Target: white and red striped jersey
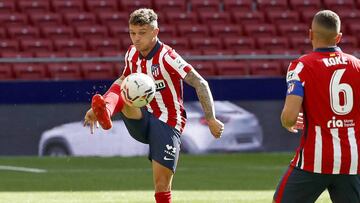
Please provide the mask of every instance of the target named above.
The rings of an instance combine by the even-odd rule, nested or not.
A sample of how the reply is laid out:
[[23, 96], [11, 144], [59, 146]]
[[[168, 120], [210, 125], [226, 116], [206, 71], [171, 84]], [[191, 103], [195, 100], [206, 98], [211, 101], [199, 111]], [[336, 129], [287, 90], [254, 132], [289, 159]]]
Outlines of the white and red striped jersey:
[[295, 80], [301, 81], [304, 92], [303, 102], [304, 122], [305, 125], [301, 139], [300, 145], [291, 164], [296, 167], [310, 172], [326, 174], [360, 174], [360, 77], [360, 63], [358, 59], [350, 55], [344, 53], [337, 47], [319, 49], [292, 62], [289, 67], [287, 77], [288, 82]]
[[125, 67], [123, 74], [125, 77], [132, 73], [139, 72], [149, 75], [150, 77], [154, 79], [156, 86], [156, 92], [154, 98], [146, 107], [149, 112], [162, 121], [173, 127], [179, 131], [182, 132], [185, 126], [186, 120], [186, 115], [183, 103], [183, 80], [187, 74], [193, 67], [189, 64], [170, 47], [158, 41], [150, 53], [145, 57], [141, 56], [140, 52], [136, 50], [135, 46], [130, 46], [125, 55]]

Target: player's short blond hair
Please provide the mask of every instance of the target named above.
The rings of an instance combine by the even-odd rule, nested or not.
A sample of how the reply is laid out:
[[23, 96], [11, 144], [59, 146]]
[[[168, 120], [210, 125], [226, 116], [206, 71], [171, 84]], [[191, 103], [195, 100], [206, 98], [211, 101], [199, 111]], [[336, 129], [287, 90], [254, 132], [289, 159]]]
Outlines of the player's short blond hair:
[[314, 19], [313, 17], [313, 22], [331, 32], [338, 33], [340, 33], [341, 23], [339, 16], [334, 12], [330, 10], [322, 10], [315, 14]]
[[153, 9], [143, 8], [133, 11], [130, 15], [129, 24], [134, 25], [138, 25], [142, 26], [143, 25], [147, 25], [147, 24], [153, 27], [154, 28], [158, 28], [158, 23], [157, 21], [158, 17], [156, 13], [155, 13]]

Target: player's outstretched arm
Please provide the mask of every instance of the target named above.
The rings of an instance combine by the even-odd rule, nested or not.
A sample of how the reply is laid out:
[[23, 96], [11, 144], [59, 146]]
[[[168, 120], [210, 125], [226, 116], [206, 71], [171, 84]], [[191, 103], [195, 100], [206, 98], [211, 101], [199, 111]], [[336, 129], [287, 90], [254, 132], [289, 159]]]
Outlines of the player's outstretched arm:
[[302, 129], [303, 127], [303, 114], [299, 111], [301, 111], [301, 109], [303, 98], [299, 96], [295, 95], [288, 95], [286, 98], [283, 110], [281, 116], [281, 120], [282, 126], [291, 132], [296, 133], [298, 132], [298, 129]]
[[195, 88], [198, 97], [204, 111], [206, 120], [207, 120], [209, 128], [211, 132], [215, 138], [220, 138], [222, 133], [224, 129], [224, 124], [215, 117], [214, 103], [212, 95], [208, 84], [206, 80], [202, 78], [200, 74], [196, 71], [193, 68], [186, 76], [184, 80], [186, 83]]
[[[86, 113], [84, 117], [84, 127], [89, 126], [91, 134], [93, 134], [95, 130], [95, 127], [99, 128], [99, 123], [93, 110], [90, 108]], [[123, 82], [124, 76], [121, 76], [121, 77], [114, 81], [113, 85], [119, 85], [120, 87], [122, 80]]]
[[88, 126], [90, 127], [90, 131], [92, 135], [93, 134], [95, 129], [95, 127], [99, 128], [99, 124], [94, 113], [92, 109], [90, 108], [86, 113], [84, 119], [84, 127]]

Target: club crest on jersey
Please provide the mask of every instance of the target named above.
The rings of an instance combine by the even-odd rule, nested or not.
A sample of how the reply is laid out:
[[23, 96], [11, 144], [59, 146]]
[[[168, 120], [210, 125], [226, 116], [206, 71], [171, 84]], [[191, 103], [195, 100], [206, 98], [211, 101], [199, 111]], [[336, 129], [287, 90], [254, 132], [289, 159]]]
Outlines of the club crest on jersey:
[[158, 64], [153, 64], [151, 67], [151, 71], [153, 76], [156, 77], [160, 75], [160, 65]]
[[287, 81], [289, 82], [290, 81], [294, 81], [295, 80], [300, 81], [300, 79], [297, 72], [295, 71], [289, 71], [287, 74]]

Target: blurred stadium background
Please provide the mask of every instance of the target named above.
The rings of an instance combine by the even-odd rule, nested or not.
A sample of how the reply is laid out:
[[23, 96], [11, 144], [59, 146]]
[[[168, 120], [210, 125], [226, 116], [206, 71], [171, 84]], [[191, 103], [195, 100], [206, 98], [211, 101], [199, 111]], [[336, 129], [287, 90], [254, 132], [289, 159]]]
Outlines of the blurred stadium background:
[[[126, 167], [129, 160], [134, 160], [147, 164], [145, 158], [115, 159], [89, 159], [18, 158], [14, 155], [29, 156], [37, 156], [39, 139], [42, 132], [60, 124], [81, 120], [88, 107], [91, 96], [96, 92], [103, 93], [122, 71], [124, 54], [131, 42], [128, 35], [128, 16], [134, 9], [144, 7], [152, 8], [159, 14], [160, 40], [171, 46], [198, 70], [209, 82], [216, 100], [230, 100], [256, 115], [263, 129], [263, 152], [285, 152], [285, 154], [273, 154], [269, 153], [196, 156], [188, 155], [180, 162], [186, 169], [181, 169], [175, 179], [174, 190], [187, 190], [187, 185], [191, 180], [189, 191], [202, 191], [215, 190], [239, 192], [234, 198], [220, 201], [223, 193], [213, 199], [206, 200], [210, 193], [197, 200], [181, 199], [185, 196], [190, 197], [195, 195], [177, 195], [175, 191], [175, 200], [186, 202], [269, 202], [277, 182], [291, 157], [291, 153], [297, 145], [298, 136], [291, 136], [281, 128], [278, 120], [286, 90], [284, 77], [289, 61], [311, 50], [311, 44], [308, 38], [308, 32], [313, 14], [322, 9], [331, 9], [337, 12], [342, 20], [342, 31], [344, 36], [340, 46], [344, 51], [359, 56], [360, 21], [360, 0], [147, 0], [0, 0], [0, 120], [1, 125], [0, 140], [0, 165], [25, 167], [44, 168], [50, 173], [42, 177], [43, 173], [30, 175], [7, 170], [4, 166], [0, 172], [1, 179], [0, 183], [0, 202], [40, 202], [41, 198], [45, 198], [45, 202], [56, 202], [52, 195], [48, 200], [45, 195], [31, 197], [34, 191], [127, 191], [146, 190], [145, 199], [137, 199], [136, 195], [115, 193], [114, 200], [110, 194], [101, 195], [97, 202], [152, 202], [152, 197], [149, 170], [145, 174], [145, 178], [127, 189], [130, 180], [107, 179], [106, 183], [90, 187], [110, 171], [115, 172], [112, 177], [137, 176], [136, 163], [127, 171]], [[71, 182], [72, 172], [84, 170], [66, 165], [66, 161], [80, 163], [88, 170], [86, 178]], [[274, 170], [268, 178], [253, 176], [253, 181], [243, 183], [248, 174], [255, 169], [250, 167], [254, 158], [259, 166], [258, 175]], [[186, 86], [185, 93], [185, 101], [196, 100], [195, 92]], [[224, 173], [240, 175], [233, 177], [222, 177], [222, 171], [214, 172], [219, 166], [229, 166]], [[200, 169], [191, 165], [192, 160], [204, 159], [203, 166], [199, 164]], [[262, 199], [256, 200], [257, 190], [266, 195]], [[273, 163], [266, 160], [283, 160], [273, 168]], [[67, 194], [61, 194], [58, 202], [72, 202], [72, 200], [61, 201]], [[101, 201], [101, 197], [110, 195], [109, 200]], [[17, 195], [19, 191], [26, 191], [25, 196]], [[67, 182], [58, 186], [57, 179]], [[68, 197], [72, 199], [82, 199], [77, 195]], [[85, 166], [87, 161], [97, 167]], [[256, 191], [246, 194], [239, 191]], [[111, 169], [111, 164], [116, 162], [116, 167]], [[209, 168], [210, 172], [204, 174], [205, 168]], [[69, 186], [74, 184], [82, 184], [86, 186]], [[192, 173], [193, 180], [186, 176]], [[15, 196], [26, 198], [16, 200]], [[195, 179], [202, 174], [203, 178]], [[181, 182], [182, 178], [189, 182]], [[241, 199], [241, 195], [249, 198]], [[103, 166], [104, 171], [99, 172]]]

